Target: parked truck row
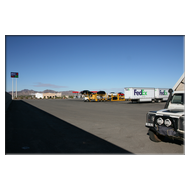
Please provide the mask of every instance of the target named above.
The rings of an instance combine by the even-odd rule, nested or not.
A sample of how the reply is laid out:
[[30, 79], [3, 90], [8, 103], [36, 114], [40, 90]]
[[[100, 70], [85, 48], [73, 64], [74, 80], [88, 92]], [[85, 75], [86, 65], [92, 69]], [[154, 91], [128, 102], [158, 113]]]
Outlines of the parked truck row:
[[108, 94], [104, 91], [93, 92], [88, 90], [85, 90], [80, 93], [84, 95], [83, 101], [84, 100], [85, 102], [89, 102], [93, 101], [97, 102], [108, 101], [125, 101], [125, 98], [123, 93], [121, 92], [117, 93], [113, 92]]
[[127, 88], [124, 88], [125, 100], [131, 101], [134, 102], [156, 102], [167, 101], [169, 95], [168, 90], [170, 89], [164, 88], [146, 88], [131, 87]]
[[164, 88], [139, 88], [132, 87], [128, 88], [124, 88], [124, 93], [120, 92], [118, 93], [112, 92], [107, 94], [105, 91], [91, 91], [87, 90], [81, 91], [81, 95], [82, 93], [84, 96], [83, 100], [86, 102], [91, 101], [123, 101], [142, 102], [156, 102], [167, 101], [169, 95], [168, 90], [170, 89]]

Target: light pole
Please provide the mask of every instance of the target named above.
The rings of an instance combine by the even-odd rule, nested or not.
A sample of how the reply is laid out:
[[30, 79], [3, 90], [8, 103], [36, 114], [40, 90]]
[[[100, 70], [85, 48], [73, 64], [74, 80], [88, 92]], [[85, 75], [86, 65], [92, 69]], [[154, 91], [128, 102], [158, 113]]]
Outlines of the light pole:
[[12, 100], [14, 98], [13, 93], [13, 78], [16, 78], [16, 99], [17, 97], [17, 84], [18, 72], [11, 72], [12, 84]]
[[13, 98], [13, 77], [12, 79], [12, 100]]

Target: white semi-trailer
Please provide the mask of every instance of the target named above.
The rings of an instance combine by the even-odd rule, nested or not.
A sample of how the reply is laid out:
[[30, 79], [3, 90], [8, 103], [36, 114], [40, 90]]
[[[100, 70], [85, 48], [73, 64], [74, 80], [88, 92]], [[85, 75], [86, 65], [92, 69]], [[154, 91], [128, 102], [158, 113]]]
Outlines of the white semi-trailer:
[[155, 88], [155, 101], [161, 102], [162, 101], [167, 101], [169, 96], [168, 90], [170, 89], [167, 88]]
[[134, 102], [153, 102], [158, 101], [158, 102], [162, 101], [166, 101], [168, 98], [168, 89], [164, 88], [154, 89], [156, 88], [144, 88], [134, 87], [130, 87], [128, 88], [124, 88], [125, 100], [126, 100]]

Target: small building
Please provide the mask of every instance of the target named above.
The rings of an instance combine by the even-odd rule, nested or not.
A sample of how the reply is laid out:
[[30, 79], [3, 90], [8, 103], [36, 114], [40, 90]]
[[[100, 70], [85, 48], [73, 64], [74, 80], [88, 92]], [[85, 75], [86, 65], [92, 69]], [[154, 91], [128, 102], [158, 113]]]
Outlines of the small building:
[[43, 97], [44, 99], [53, 98], [54, 100], [55, 96], [55, 93], [43, 93]]
[[51, 98], [55, 99], [55, 97], [61, 97], [62, 95], [62, 93], [34, 93], [36, 94], [32, 94], [30, 95], [37, 97], [35, 98], [41, 99], [39, 98], [46, 99]]
[[43, 98], [46, 99], [51, 98], [55, 99], [55, 97], [61, 97], [62, 95], [62, 93], [43, 93]]

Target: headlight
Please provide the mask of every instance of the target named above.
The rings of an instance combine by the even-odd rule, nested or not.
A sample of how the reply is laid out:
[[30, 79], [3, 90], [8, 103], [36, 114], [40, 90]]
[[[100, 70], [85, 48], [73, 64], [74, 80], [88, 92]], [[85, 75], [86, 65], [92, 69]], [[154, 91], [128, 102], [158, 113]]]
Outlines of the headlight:
[[149, 123], [153, 123], [155, 118], [155, 115], [149, 114], [147, 114], [147, 122]]
[[171, 123], [170, 119], [166, 119], [164, 122], [164, 123], [167, 127], [171, 126], [172, 122]]
[[147, 113], [146, 118], [146, 125], [149, 126], [153, 126], [154, 121], [155, 117], [155, 114], [149, 113]]
[[157, 123], [160, 125], [162, 125], [164, 122], [162, 118], [160, 116], [157, 120]]

